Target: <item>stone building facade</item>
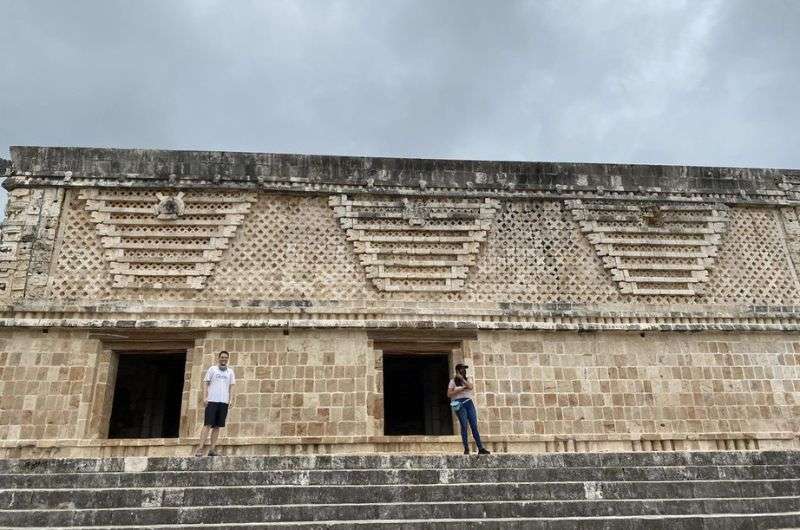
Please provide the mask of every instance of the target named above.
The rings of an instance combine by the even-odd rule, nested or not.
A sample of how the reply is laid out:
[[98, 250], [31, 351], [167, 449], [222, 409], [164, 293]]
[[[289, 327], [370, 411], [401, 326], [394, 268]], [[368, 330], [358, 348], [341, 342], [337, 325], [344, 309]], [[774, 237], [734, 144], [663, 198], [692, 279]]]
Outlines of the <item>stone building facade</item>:
[[454, 452], [461, 446], [444, 391], [454, 363], [465, 361], [474, 373], [482, 436], [493, 451], [635, 451], [800, 448], [800, 170], [396, 159], [211, 152], [15, 147], [4, 185], [10, 193], [0, 248], [0, 456], [41, 456], [189, 454], [202, 422], [202, 374], [222, 348], [229, 351], [239, 381], [223, 444], [228, 454], [336, 453], [385, 451]]

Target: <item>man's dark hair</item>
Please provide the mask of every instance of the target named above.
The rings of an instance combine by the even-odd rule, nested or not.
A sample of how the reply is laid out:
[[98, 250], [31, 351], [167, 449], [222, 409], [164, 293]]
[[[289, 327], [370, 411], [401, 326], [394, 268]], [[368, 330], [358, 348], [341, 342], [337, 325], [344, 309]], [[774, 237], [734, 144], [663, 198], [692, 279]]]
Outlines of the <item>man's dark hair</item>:
[[222, 355], [224, 354], [230, 356], [229, 352], [223, 350], [219, 352], [218, 357], [218, 358]]

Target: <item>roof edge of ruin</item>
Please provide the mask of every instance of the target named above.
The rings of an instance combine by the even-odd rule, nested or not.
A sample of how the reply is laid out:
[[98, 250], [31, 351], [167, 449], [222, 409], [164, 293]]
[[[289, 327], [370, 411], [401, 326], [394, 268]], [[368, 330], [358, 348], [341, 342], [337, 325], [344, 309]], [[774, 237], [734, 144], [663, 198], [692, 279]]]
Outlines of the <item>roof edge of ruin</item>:
[[209, 151], [72, 147], [11, 146], [12, 163], [8, 176], [45, 177], [62, 177], [66, 175], [90, 179], [114, 179], [118, 181], [142, 179], [172, 179], [221, 182], [264, 179], [302, 181], [327, 184], [459, 188], [554, 188], [560, 186], [617, 189], [638, 189], [661, 188], [679, 191], [731, 192], [782, 188], [783, 182], [800, 180], [799, 169], [558, 162], [535, 162], [379, 157]]

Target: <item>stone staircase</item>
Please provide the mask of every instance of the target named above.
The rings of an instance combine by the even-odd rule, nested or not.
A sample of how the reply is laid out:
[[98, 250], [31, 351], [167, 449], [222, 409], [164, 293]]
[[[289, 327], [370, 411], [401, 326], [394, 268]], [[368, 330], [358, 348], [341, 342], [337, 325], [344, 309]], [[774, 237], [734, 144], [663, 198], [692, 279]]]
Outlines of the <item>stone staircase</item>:
[[800, 527], [800, 452], [561, 453], [530, 455], [454, 456], [384, 455], [257, 457], [0, 460], [0, 528], [36, 527], [107, 528], [339, 528], [418, 529], [514, 528], [537, 529], [766, 529]]

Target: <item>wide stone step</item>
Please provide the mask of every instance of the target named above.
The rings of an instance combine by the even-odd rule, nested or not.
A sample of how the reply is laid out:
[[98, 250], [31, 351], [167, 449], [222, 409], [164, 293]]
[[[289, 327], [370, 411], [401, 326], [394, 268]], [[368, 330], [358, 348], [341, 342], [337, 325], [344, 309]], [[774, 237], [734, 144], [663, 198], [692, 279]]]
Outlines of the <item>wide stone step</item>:
[[608, 482], [580, 482], [558, 483], [541, 482], [488, 484], [484, 483], [362, 486], [352, 485], [330, 486], [274, 486], [185, 488], [43, 489], [0, 490], [0, 505], [13, 510], [74, 508], [79, 509], [96, 509], [158, 507], [190, 507], [239, 505], [330, 504], [358, 504], [367, 499], [391, 502], [529, 501], [533, 500], [630, 499], [670, 499], [761, 497], [779, 497], [800, 495], [800, 479], [746, 481]]
[[532, 468], [448, 469], [434, 470], [430, 469], [288, 470], [262, 471], [156, 472], [127, 473], [111, 472], [92, 474], [88, 473], [10, 474], [0, 475], [0, 488], [105, 488], [128, 487], [220, 486], [290, 484], [299, 485], [330, 484], [421, 484], [479, 482], [535, 482], [593, 481], [696, 480], [734, 479], [740, 480], [775, 479], [800, 477], [800, 466], [720, 466], [597, 468]]
[[570, 453], [526, 455], [502, 454], [486, 457], [453, 455], [304, 455], [284, 457], [195, 457], [21, 460], [0, 460], [0, 528], [62, 527], [221, 528], [456, 528], [668, 528], [672, 530], [687, 528], [800, 528], [800, 451], [755, 452], [757, 451], [688, 453]]
[[[178, 528], [188, 530], [210, 530], [243, 528], [269, 530], [342, 530], [346, 529], [383, 530], [459, 530], [477, 528], [483, 530], [649, 530], [759, 530], [800, 527], [800, 511], [779, 513], [676, 515], [628, 516], [549, 518], [544, 517], [518, 518], [429, 520], [430, 519], [336, 521], [298, 522], [201, 524], [183, 525], [153, 525], [127, 526], [131, 529], [169, 530]], [[116, 527], [102, 526], [71, 527], [74, 530], [111, 530]]]
[[426, 520], [537, 517], [541, 518], [661, 515], [679, 515], [729, 513], [785, 513], [795, 511], [800, 504], [800, 497], [786, 497], [719, 499], [680, 499], [541, 501], [449, 502], [330, 504], [300, 504], [288, 505], [158, 508], [84, 510], [76, 509], [52, 510], [25, 510], [0, 512], [0, 525], [23, 527], [82, 526], [112, 525], [116, 526], [137, 525], [222, 523], [251, 523], [299, 521], [336, 521], [411, 519]]
[[335, 470], [315, 471], [311, 470], [289, 471], [263, 471], [193, 472], [161, 472], [119, 473], [113, 472], [94, 474], [83, 473], [71, 474], [34, 474], [0, 475], [0, 488], [104, 488], [127, 487], [164, 487], [187, 486], [208, 487], [246, 485], [302, 485], [307, 484], [332, 485], [440, 483], [441, 473], [436, 470]]
[[175, 471], [313, 469], [372, 469], [376, 468], [433, 469], [488, 468], [585, 467], [701, 466], [746, 465], [800, 465], [800, 451], [721, 451], [717, 452], [566, 453], [524, 454], [495, 454], [490, 456], [436, 455], [320, 455], [199, 458], [188, 457], [148, 458], [140, 457], [97, 459], [0, 460], [0, 473], [33, 473], [81, 472], [92, 473], [110, 471]]

